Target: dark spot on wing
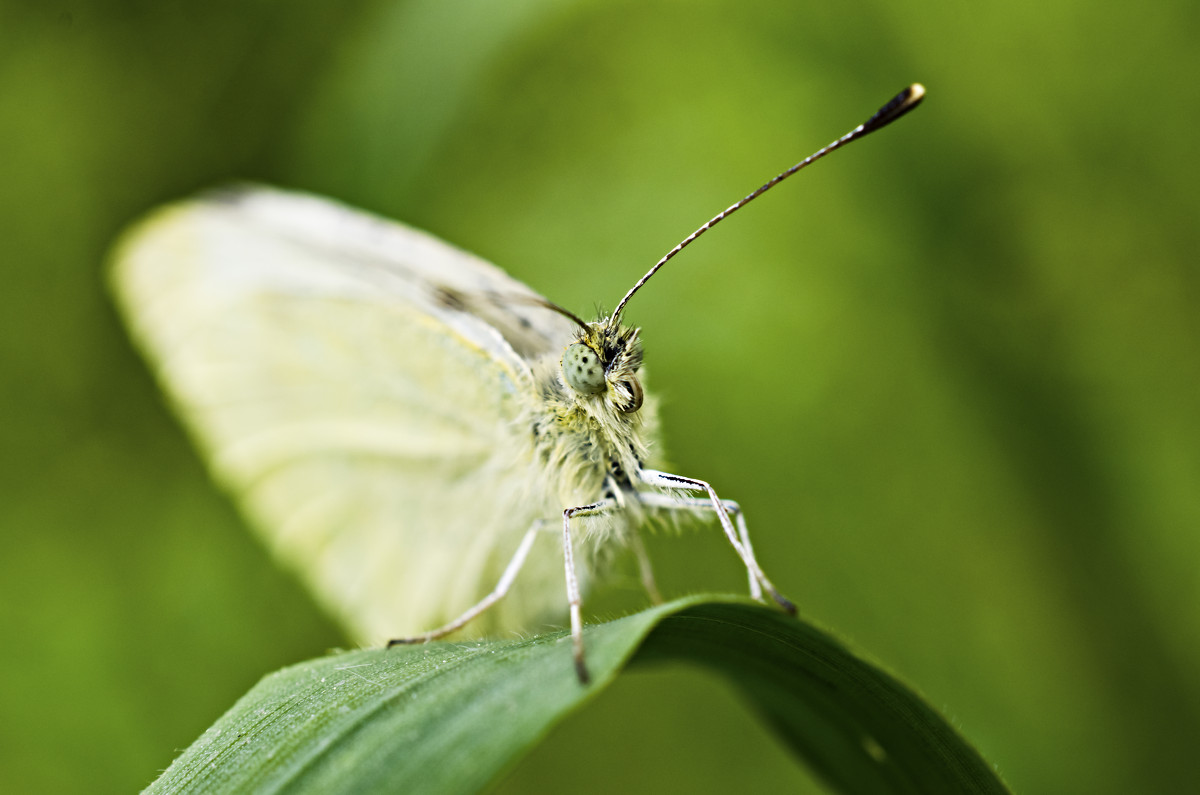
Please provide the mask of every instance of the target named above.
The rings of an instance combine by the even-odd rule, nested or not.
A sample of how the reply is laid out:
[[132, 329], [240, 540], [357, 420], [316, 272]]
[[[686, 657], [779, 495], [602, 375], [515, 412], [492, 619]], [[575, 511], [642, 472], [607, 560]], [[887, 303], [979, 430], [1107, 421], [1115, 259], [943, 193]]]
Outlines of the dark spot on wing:
[[[531, 303], [527, 297], [519, 293], [507, 294], [491, 290], [464, 290], [442, 284], [429, 285], [430, 297], [434, 304], [446, 310], [472, 315], [501, 334], [519, 356], [532, 357], [554, 349], [561, 341], [548, 338], [524, 313]], [[539, 311], [536, 303], [532, 303], [535, 310]], [[564, 332], [562, 343], [568, 337]]]
[[460, 312], [468, 310], [468, 303], [462, 293], [452, 288], [438, 285], [433, 287], [433, 295], [434, 301], [445, 308]]

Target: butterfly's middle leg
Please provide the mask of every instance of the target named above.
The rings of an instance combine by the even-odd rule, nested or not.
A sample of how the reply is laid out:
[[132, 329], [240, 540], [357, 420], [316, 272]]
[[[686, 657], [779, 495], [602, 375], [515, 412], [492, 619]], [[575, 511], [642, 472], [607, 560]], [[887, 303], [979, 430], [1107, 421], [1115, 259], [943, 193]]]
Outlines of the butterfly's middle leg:
[[[739, 522], [739, 532], [735, 531], [726, 502], [720, 499], [711, 485], [704, 481], [653, 470], [641, 469], [638, 474], [640, 480], [648, 485], [673, 491], [705, 492], [708, 497], [707, 501], [716, 515], [728, 540], [742, 559], [750, 578], [757, 581], [779, 606], [790, 614], [795, 615], [796, 606], [780, 593], [762, 571], [754, 555], [745, 526], [744, 519]], [[641, 494], [643, 501], [650, 495]], [[758, 588], [752, 588], [753, 594]], [[740, 509], [736, 512], [741, 515]]]
[[388, 648], [398, 645], [415, 644], [430, 641], [447, 635], [461, 628], [503, 598], [508, 592], [525, 562], [531, 547], [538, 533], [547, 529], [548, 520], [540, 519], [534, 522], [526, 533], [495, 587], [490, 593], [451, 622], [428, 632], [409, 637], [390, 640], [387, 644]]
[[[654, 492], [643, 492], [638, 494], [639, 501], [644, 505], [661, 510], [677, 512], [688, 511], [715, 511], [712, 502], [705, 498], [677, 497]], [[732, 500], [722, 499], [721, 503], [727, 512], [734, 520], [742, 547], [753, 557], [753, 549], [751, 545], [744, 513], [738, 503]], [[750, 596], [759, 601], [762, 597], [762, 588], [753, 570], [747, 570]]]

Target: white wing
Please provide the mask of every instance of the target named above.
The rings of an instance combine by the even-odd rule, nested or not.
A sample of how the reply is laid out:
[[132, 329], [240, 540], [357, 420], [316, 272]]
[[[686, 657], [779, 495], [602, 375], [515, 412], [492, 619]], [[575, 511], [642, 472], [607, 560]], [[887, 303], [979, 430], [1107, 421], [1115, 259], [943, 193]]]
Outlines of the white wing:
[[[233, 493], [273, 550], [363, 642], [426, 631], [456, 616], [490, 590], [530, 522], [562, 509], [539, 485], [530, 429], [517, 421], [536, 401], [530, 364], [536, 357], [558, 356], [572, 334], [572, 324], [550, 310], [512, 302], [512, 296], [537, 296], [498, 269], [421, 232], [306, 196], [261, 189], [241, 189], [171, 206], [151, 216], [126, 237], [116, 253], [114, 281], [129, 324], [181, 414], [208, 453], [213, 474]], [[538, 543], [513, 593], [482, 618], [476, 630], [518, 628], [562, 606], [561, 552], [549, 537]]]

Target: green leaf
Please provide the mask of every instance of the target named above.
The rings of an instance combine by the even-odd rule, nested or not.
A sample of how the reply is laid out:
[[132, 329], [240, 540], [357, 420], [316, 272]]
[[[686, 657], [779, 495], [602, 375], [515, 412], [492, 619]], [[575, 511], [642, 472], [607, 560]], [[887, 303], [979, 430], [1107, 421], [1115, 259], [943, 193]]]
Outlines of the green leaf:
[[177, 759], [149, 789], [151, 793], [191, 791], [416, 792], [476, 792], [497, 781], [564, 716], [600, 694], [626, 664], [642, 665], [674, 660], [699, 663], [729, 676], [793, 749], [836, 789], [846, 792], [1006, 792], [991, 768], [935, 711], [894, 678], [858, 658], [819, 629], [753, 602], [717, 597], [691, 597], [585, 629], [592, 685], [581, 685], [574, 674], [569, 634], [561, 631], [522, 640], [429, 644], [418, 647], [341, 652], [269, 674]]

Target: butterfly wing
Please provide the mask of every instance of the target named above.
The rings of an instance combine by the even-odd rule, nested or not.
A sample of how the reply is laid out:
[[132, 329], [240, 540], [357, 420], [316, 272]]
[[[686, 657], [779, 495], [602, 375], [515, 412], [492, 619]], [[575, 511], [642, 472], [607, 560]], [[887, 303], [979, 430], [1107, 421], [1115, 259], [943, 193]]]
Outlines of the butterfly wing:
[[[540, 357], [558, 355], [573, 331], [568, 320], [522, 300], [538, 296], [498, 269], [421, 232], [312, 197], [252, 187], [224, 192], [162, 209], [129, 233], [117, 250], [113, 280], [129, 326], [186, 423], [207, 453], [214, 476], [233, 494], [274, 552], [362, 642], [425, 631], [453, 618], [490, 591], [530, 522], [561, 509], [538, 485], [530, 430], [520, 421], [537, 399], [530, 365]], [[479, 620], [476, 631], [518, 628], [561, 606], [561, 552], [548, 540], [538, 542], [511, 596]]]

